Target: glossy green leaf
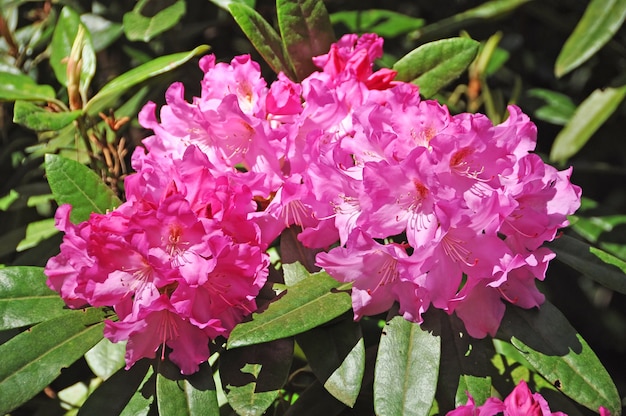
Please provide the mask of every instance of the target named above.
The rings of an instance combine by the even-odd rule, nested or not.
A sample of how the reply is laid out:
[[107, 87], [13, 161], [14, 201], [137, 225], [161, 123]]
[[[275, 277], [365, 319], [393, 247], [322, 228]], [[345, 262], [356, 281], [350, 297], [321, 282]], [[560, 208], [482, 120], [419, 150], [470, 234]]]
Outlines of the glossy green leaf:
[[119, 370], [125, 366], [125, 362], [126, 342], [113, 343], [106, 338], [104, 338], [85, 354], [85, 358], [90, 368], [96, 376], [106, 380]]
[[211, 367], [206, 363], [202, 364], [199, 371], [189, 376], [181, 376], [179, 369], [170, 363], [172, 368], [166, 376], [162, 371], [165, 363], [161, 363], [160, 367], [160, 371], [157, 375], [156, 384], [156, 392], [159, 415], [164, 416], [170, 415], [177, 416], [192, 416], [215, 415], [219, 414], [219, 409], [215, 384]]
[[237, 325], [230, 334], [227, 344], [228, 348], [233, 348], [266, 342], [291, 336], [298, 334], [330, 321], [350, 309], [352, 305], [350, 295], [345, 291], [350, 288], [350, 284], [341, 284], [324, 272], [314, 274], [293, 286], [289, 287], [279, 299], [271, 303], [263, 312], [253, 314], [251, 321]]
[[292, 338], [273, 341], [268, 343], [243, 347], [238, 349], [225, 351], [221, 356], [220, 372], [221, 382], [227, 393], [228, 404], [241, 416], [260, 416], [268, 409], [277, 397], [287, 380], [292, 361], [294, 345]]
[[528, 91], [528, 95], [545, 101], [545, 105], [542, 106], [535, 110], [535, 117], [542, 120], [558, 125], [565, 125], [572, 117], [576, 109], [576, 107], [572, 101], [571, 98], [566, 95], [546, 89], [535, 88]]
[[196, 56], [204, 53], [209, 50], [209, 46], [205, 45], [201, 45], [191, 51], [178, 53], [159, 57], [151, 61], [130, 70], [110, 81], [100, 89], [100, 91], [85, 105], [84, 110], [90, 114], [95, 115], [99, 112], [105, 110], [108, 106], [112, 106], [119, 97], [128, 92], [129, 89], [149, 79], [170, 71], [180, 66]]
[[142, 15], [141, 11], [147, 0], [139, 0], [136, 4], [132, 11], [125, 13], [123, 17], [123, 26], [127, 38], [132, 41], [140, 41], [147, 42], [176, 25], [184, 15], [186, 11], [186, 4], [184, 0], [178, 0], [173, 4], [161, 10], [149, 17]]
[[80, 16], [81, 21], [88, 30], [91, 35], [93, 44], [93, 48], [96, 53], [104, 50], [119, 38], [123, 32], [123, 25], [108, 20], [99, 15], [90, 13], [85, 13]]
[[21, 266], [17, 267], [0, 268], [0, 330], [22, 327], [54, 318], [71, 312], [65, 308], [65, 304], [57, 293], [48, 288], [45, 282], [47, 278], [44, 274], [42, 268]]
[[305, 78], [317, 69], [312, 60], [313, 57], [327, 53], [335, 39], [330, 19], [323, 1], [317, 0], [277, 0], [276, 4], [278, 19], [278, 24], [284, 48], [295, 72], [298, 81]]
[[75, 161], [57, 155], [47, 154], [45, 158], [45, 171], [53, 194], [58, 204], [71, 204], [73, 208], [70, 217], [71, 221], [75, 223], [88, 220], [91, 213], [99, 213], [103, 214], [119, 206], [121, 202], [113, 192], [95, 173], [85, 166]]
[[104, 313], [99, 309], [90, 308], [85, 310], [78, 310], [38, 324], [14, 337], [0, 346], [0, 410], [0, 414], [7, 413], [34, 396], [60, 375], [61, 369], [68, 367], [81, 357], [102, 338]]
[[363, 339], [359, 325], [351, 319], [347, 319], [334, 324], [314, 328], [297, 336], [297, 342], [304, 352], [309, 365], [318, 379], [335, 398], [350, 407], [354, 405], [361, 390], [361, 384], [365, 368], [365, 351]]
[[37, 85], [34, 80], [28, 76], [20, 74], [16, 74], [0, 71], [0, 101], [13, 101], [18, 100], [41, 101], [49, 101], [55, 99], [55, 91], [50, 85]]
[[96, 59], [90, 34], [87, 28], [83, 25], [77, 12], [68, 6], [61, 10], [50, 46], [50, 64], [58, 81], [63, 85], [68, 86], [68, 60], [73, 46], [79, 34], [79, 28], [83, 29], [84, 38], [78, 38], [81, 62], [79, 66], [80, 76], [80, 91], [84, 98], [86, 98], [86, 93], [96, 70]]
[[555, 63], [555, 73], [557, 77], [561, 77], [585, 62], [606, 44], [612, 38], [622, 25], [626, 16], [626, 2], [619, 0], [592, 0], [588, 5], [584, 14], [574, 30], [566, 41]]
[[441, 352], [441, 338], [400, 316], [395, 316], [384, 327], [380, 341], [375, 370], [374, 387], [374, 407], [377, 415], [384, 416], [407, 415], [428, 415], [433, 403], [438, 380]]
[[228, 9], [236, 22], [255, 48], [272, 69], [277, 73], [282, 72], [289, 78], [293, 80], [297, 79], [295, 74], [284, 51], [281, 39], [272, 26], [257, 12], [252, 8], [242, 3], [234, 2], [228, 5]]
[[396, 80], [415, 83], [420, 87], [420, 94], [426, 97], [430, 97], [463, 73], [474, 59], [479, 49], [480, 44], [472, 39], [462, 38], [451, 38], [432, 42], [425, 44], [410, 52], [395, 63], [393, 69], [398, 71]]
[[16, 248], [17, 253], [34, 247], [42, 241], [60, 232], [55, 227], [55, 222], [54, 218], [45, 218], [47, 219], [31, 222], [26, 226], [26, 235], [19, 243]]
[[[151, 361], [143, 359], [137, 362], [129, 370], [121, 369], [116, 372], [92, 392], [79, 410], [77, 416], [97, 416], [120, 415], [125, 414], [129, 416], [147, 415], [150, 407], [150, 403], [154, 396], [142, 391], [149, 383], [152, 374]], [[154, 389], [154, 385], [150, 386]]]
[[330, 15], [330, 20], [333, 25], [342, 24], [346, 26], [351, 33], [375, 33], [387, 39], [399, 36], [420, 28], [424, 25], [424, 19], [411, 17], [405, 14], [383, 9], [371, 9], [367, 10], [357, 10], [339, 11]]
[[213, 3], [219, 7], [223, 9], [228, 11], [229, 9], [229, 5], [235, 3], [240, 3], [245, 5], [251, 8], [255, 8], [256, 1], [254, 0], [209, 0]]
[[508, 306], [497, 336], [514, 345], [535, 370], [566, 395], [583, 406], [595, 411], [601, 406], [608, 408], [613, 415], [620, 415], [621, 400], [613, 381], [595, 354], [584, 340], [569, 323], [559, 310], [547, 301], [537, 310], [526, 310], [512, 306]]
[[472, 397], [477, 404], [483, 404], [491, 395], [491, 387], [492, 383], [490, 377], [480, 377], [469, 375], [461, 375], [459, 381], [455, 401], [455, 406], [461, 406], [466, 404], [468, 400], [468, 395]]
[[615, 111], [626, 95], [626, 85], [618, 88], [607, 88], [603, 90], [597, 89], [579, 105], [569, 121], [557, 136], [552, 147], [550, 154], [550, 160], [554, 162], [564, 162], [569, 158], [577, 153], [600, 127]]
[[284, 275], [284, 281], [287, 286], [293, 286], [303, 280], [309, 277], [310, 273], [306, 269], [299, 261], [294, 263], [282, 264], [282, 267]]
[[586, 243], [569, 236], [564, 235], [548, 244], [548, 247], [557, 254], [557, 259], [582, 273], [608, 288], [615, 291], [626, 294], [626, 262], [623, 261], [609, 254]]
[[35, 131], [52, 131], [59, 130], [68, 125], [78, 118], [82, 114], [82, 110], [55, 112], [28, 101], [19, 100], [15, 102], [14, 111], [14, 117], [13, 121]]
[[497, 19], [507, 15], [519, 7], [533, 0], [491, 0], [483, 3], [476, 7], [457, 14], [428, 25], [416, 31], [415, 39], [435, 39], [450, 35], [473, 24], [479, 24], [487, 20]]

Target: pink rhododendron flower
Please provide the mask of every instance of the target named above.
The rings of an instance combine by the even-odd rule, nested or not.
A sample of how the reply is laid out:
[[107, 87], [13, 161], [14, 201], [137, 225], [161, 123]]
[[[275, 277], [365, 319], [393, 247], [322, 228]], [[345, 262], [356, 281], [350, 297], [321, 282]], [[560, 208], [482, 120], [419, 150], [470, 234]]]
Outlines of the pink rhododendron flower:
[[476, 406], [473, 398], [468, 393], [468, 400], [467, 404], [447, 413], [446, 416], [495, 416], [501, 414], [504, 416], [568, 416], [564, 413], [551, 411], [547, 402], [539, 393], [532, 393], [526, 383], [523, 379], [503, 401], [497, 398], [489, 398], [482, 406]]

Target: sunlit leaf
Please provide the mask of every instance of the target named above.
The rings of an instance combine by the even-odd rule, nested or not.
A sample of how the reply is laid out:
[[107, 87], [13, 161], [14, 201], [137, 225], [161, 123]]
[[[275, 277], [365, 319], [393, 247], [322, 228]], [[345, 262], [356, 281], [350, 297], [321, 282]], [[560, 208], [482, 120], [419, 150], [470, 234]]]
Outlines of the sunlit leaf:
[[87, 27], [92, 38], [93, 46], [95, 53], [104, 50], [119, 38], [123, 32], [123, 25], [108, 20], [99, 15], [90, 13], [85, 13], [80, 16], [81, 22]]
[[298, 343], [306, 355], [309, 364], [318, 379], [331, 394], [343, 403], [351, 407], [353, 406], [361, 390], [361, 383], [365, 368], [365, 350], [360, 326], [351, 319], [330, 325], [317, 327], [297, 336]]
[[178, 53], [159, 57], [151, 61], [130, 70], [110, 81], [100, 89], [100, 91], [85, 105], [84, 110], [90, 114], [94, 115], [110, 106], [131, 88], [147, 80], [156, 76], [170, 71], [180, 66], [196, 56], [204, 53], [208, 51], [209, 47], [205, 45], [201, 45], [191, 51]]
[[410, 322], [399, 316], [395, 316], [386, 325], [381, 336], [375, 370], [374, 387], [374, 407], [377, 415], [383, 416], [404, 415], [428, 415], [432, 406], [436, 389], [439, 371], [441, 352], [441, 338], [433, 333], [421, 328], [419, 324]]
[[31, 222], [27, 225], [25, 237], [19, 243], [16, 248], [17, 253], [28, 249], [34, 247], [42, 241], [58, 233], [58, 231], [54, 225], [54, 218], [47, 218], [42, 220]]
[[293, 80], [297, 79], [283, 48], [282, 42], [278, 34], [270, 24], [257, 12], [252, 8], [243, 3], [233, 2], [228, 5], [228, 9], [236, 22], [255, 48], [267, 63], [276, 73], [283, 72], [288, 77]]
[[607, 43], [619, 29], [626, 17], [626, 2], [619, 0], [592, 0], [588, 5], [584, 14], [574, 30], [566, 41], [555, 63], [555, 73], [558, 78], [562, 76], [584, 63]]
[[[169, 415], [178, 416], [194, 416], [215, 415], [219, 414], [219, 409], [217, 398], [216, 389], [211, 368], [208, 363], [204, 363], [200, 367], [199, 371], [189, 376], [182, 376], [176, 367], [171, 375], [165, 375], [161, 372], [157, 373], [156, 386], [157, 403], [159, 411], [159, 415], [165, 416]], [[162, 368], [165, 363], [161, 363], [161, 370]]]
[[576, 331], [558, 309], [546, 301], [539, 310], [527, 310], [509, 306], [503, 319], [497, 337], [510, 342], [520, 351], [536, 372], [540, 374], [563, 393], [583, 406], [595, 411], [601, 406], [608, 408], [612, 414], [618, 414], [621, 409], [621, 400], [613, 381], [598, 358], [585, 341]]
[[607, 88], [603, 90], [596, 90], [580, 104], [572, 116], [569, 121], [557, 136], [552, 147], [550, 154], [550, 160], [554, 162], [563, 162], [578, 152], [588, 141], [597, 130], [615, 111], [626, 95], [626, 85], [618, 88]]
[[22, 327], [57, 317], [70, 312], [58, 294], [46, 286], [46, 278], [42, 268], [21, 266], [17, 267], [0, 268], [0, 330]]
[[535, 116], [539, 119], [558, 125], [565, 125], [572, 117], [576, 109], [576, 107], [569, 96], [551, 90], [535, 88], [528, 91], [529, 96], [538, 98], [544, 100], [546, 104], [535, 110]]
[[104, 338], [85, 354], [85, 358], [90, 368], [96, 376], [106, 380], [119, 370], [124, 367], [125, 363], [126, 342], [113, 343], [106, 338]]
[[57, 155], [47, 154], [45, 160], [46, 175], [53, 194], [58, 204], [71, 204], [73, 208], [70, 217], [71, 221], [75, 223], [88, 220], [91, 212], [103, 214], [119, 206], [121, 202], [113, 192], [95, 173], [85, 166], [75, 161]]
[[459, 381], [455, 401], [456, 406], [461, 406], [466, 404], [468, 399], [468, 395], [472, 397], [477, 404], [483, 404], [491, 395], [491, 386], [492, 382], [490, 377], [480, 377], [469, 375], [461, 375]]
[[39, 85], [29, 76], [0, 71], [0, 101], [13, 101], [18, 100], [41, 101], [48, 101], [55, 98], [55, 91], [50, 85]]
[[298, 81], [305, 78], [318, 69], [312, 62], [313, 57], [327, 53], [335, 39], [331, 23], [324, 2], [317, 0], [277, 0], [276, 5], [280, 32], [284, 48], [295, 72]]
[[27, 331], [19, 334], [0, 346], [0, 410], [0, 414], [8, 413], [34, 396], [60, 375], [61, 369], [68, 367], [81, 357], [102, 338], [104, 312], [99, 309], [90, 308], [86, 310], [78, 310], [38, 324]]
[[82, 110], [55, 112], [28, 101], [19, 100], [15, 102], [14, 111], [14, 122], [36, 131], [52, 131], [59, 130], [68, 125], [81, 116]]
[[186, 4], [184, 0], [178, 0], [173, 4], [161, 10], [149, 17], [142, 15], [141, 11], [146, 2], [142, 0], [137, 2], [133, 10], [124, 14], [123, 19], [123, 27], [127, 38], [132, 41], [140, 40], [144, 42], [147, 42], [176, 25], [184, 15], [186, 11]]
[[314, 274], [293, 286], [289, 287], [279, 299], [271, 303], [267, 309], [260, 313], [253, 314], [251, 321], [237, 325], [230, 334], [227, 345], [228, 349], [270, 341], [295, 335], [303, 332], [330, 321], [350, 309], [352, 305], [350, 295], [345, 291], [350, 288], [350, 284], [341, 284], [324, 272]]
[[350, 10], [335, 12], [330, 15], [332, 25], [342, 24], [346, 26], [351, 33], [375, 33], [387, 39], [399, 36], [420, 28], [424, 25], [424, 19], [416, 18], [390, 10], [378, 9], [371, 9], [367, 10]]
[[586, 243], [566, 235], [564, 235], [548, 244], [548, 247], [557, 253], [557, 259], [582, 273], [606, 287], [615, 291], [626, 294], [626, 262], [623, 261], [609, 254]]
[[474, 59], [478, 51], [480, 44], [472, 39], [462, 38], [451, 38], [432, 42], [425, 44], [410, 52], [395, 63], [393, 69], [398, 71], [396, 80], [415, 83], [420, 87], [420, 94], [426, 97], [430, 97], [463, 73]]
[[245, 5], [251, 8], [255, 8], [256, 0], [209, 0], [213, 3], [219, 7], [223, 9], [228, 11], [229, 9], [229, 5], [233, 3], [240, 3]]

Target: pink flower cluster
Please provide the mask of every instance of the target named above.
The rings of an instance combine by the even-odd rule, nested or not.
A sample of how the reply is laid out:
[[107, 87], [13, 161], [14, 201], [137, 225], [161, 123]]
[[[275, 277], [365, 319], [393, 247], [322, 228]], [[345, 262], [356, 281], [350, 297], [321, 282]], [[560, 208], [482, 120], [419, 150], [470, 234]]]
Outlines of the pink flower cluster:
[[[564, 413], [560, 412], [551, 412], [547, 401], [538, 393], [532, 393], [529, 388], [526, 382], [522, 380], [507, 397], [503, 401], [497, 398], [489, 398], [482, 406], [476, 406], [473, 398], [468, 393], [468, 402], [467, 404], [447, 413], [446, 416], [495, 416], [501, 414], [505, 416], [568, 416]], [[610, 416], [608, 412], [600, 414]]]
[[200, 96], [187, 101], [182, 83], [171, 84], [157, 118], [155, 103], [148, 103], [138, 116], [141, 124], [154, 132], [132, 156], [136, 173], [126, 179], [127, 202], [107, 215], [94, 215], [85, 223], [74, 225], [68, 221], [69, 207], [61, 207], [57, 215], [58, 225], [66, 234], [60, 255], [50, 260], [46, 270], [50, 284], [71, 307], [113, 305], [120, 321], [107, 323], [105, 336], [115, 341], [128, 339], [127, 365], [144, 356], [153, 356], [160, 345], [172, 348], [171, 358], [188, 374], [208, 357], [207, 340], [228, 335], [234, 325], [255, 308], [255, 297], [266, 280], [268, 260], [265, 250], [289, 225], [301, 228], [299, 239], [306, 247], [331, 249], [317, 256], [317, 264], [339, 281], [353, 283], [352, 295], [355, 318], [385, 312], [397, 301], [405, 318], [418, 323], [430, 305], [460, 316], [472, 336], [483, 337], [496, 332], [504, 311], [504, 300], [529, 309], [544, 301], [534, 282], [543, 278], [553, 253], [540, 245], [552, 239], [580, 204], [580, 189], [569, 182], [570, 170], [558, 171], [533, 154], [537, 129], [517, 107], [509, 106], [509, 119], [496, 127], [483, 114], [452, 114], [437, 102], [420, 99], [417, 85], [393, 81], [396, 72], [388, 69], [373, 70], [373, 62], [382, 55], [382, 38], [371, 35], [347, 35], [314, 61], [320, 69], [297, 84], [281, 74], [269, 87], [261, 76], [260, 67], [246, 55], [219, 64], [211, 54], [199, 60], [204, 74]]

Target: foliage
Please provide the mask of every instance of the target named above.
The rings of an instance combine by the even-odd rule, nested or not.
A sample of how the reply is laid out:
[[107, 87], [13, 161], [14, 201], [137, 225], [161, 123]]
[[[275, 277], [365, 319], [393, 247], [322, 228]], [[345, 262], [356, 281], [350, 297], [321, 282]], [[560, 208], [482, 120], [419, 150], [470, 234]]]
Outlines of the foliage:
[[[620, 416], [626, 389], [626, 370], [620, 356], [626, 350], [626, 254], [623, 177], [626, 154], [618, 125], [626, 92], [621, 55], [626, 37], [619, 30], [626, 14], [624, 1], [592, 0], [585, 9], [562, 2], [488, 1], [463, 9], [421, 2], [389, 2], [398, 10], [382, 10], [367, 2], [345, 8], [315, 0], [277, 1], [274, 8], [248, 1], [140, 1], [134, 6], [119, 1], [105, 7], [96, 2], [40, 2], [0, 0], [0, 102], [0, 178], [0, 261], [6, 266], [0, 269], [0, 413], [24, 414], [54, 407], [57, 414], [193, 414], [292, 415], [342, 414], [417, 415], [442, 414], [466, 402], [466, 390], [481, 404], [495, 392], [504, 398], [521, 379], [543, 394], [554, 408], [575, 415], [591, 414], [603, 406]], [[538, 310], [523, 310], [509, 305], [498, 334], [493, 338], [473, 339], [457, 318], [432, 309], [421, 326], [397, 317], [397, 310], [353, 322], [348, 284], [341, 284], [313, 266], [314, 252], [302, 246], [287, 229], [275, 245], [270, 281], [261, 296], [267, 304], [234, 329], [228, 340], [216, 341], [211, 358], [193, 375], [183, 376], [169, 360], [142, 360], [129, 370], [123, 369], [123, 345], [102, 340], [103, 321], [115, 314], [106, 308], [66, 309], [56, 293], [46, 287], [42, 265], [58, 251], [60, 238], [51, 219], [56, 205], [72, 203], [72, 222], [85, 221], [91, 213], [105, 213], [121, 205], [130, 152], [144, 134], [133, 121], [147, 98], [159, 99], [172, 79], [184, 79], [191, 63], [211, 47], [221, 60], [242, 52], [257, 54], [267, 62], [263, 73], [282, 72], [293, 80], [301, 80], [315, 70], [310, 58], [324, 53], [342, 32], [374, 32], [386, 36], [386, 55], [378, 64], [398, 70], [398, 79], [417, 83], [424, 97], [434, 97], [454, 111], [483, 111], [496, 123], [506, 118], [506, 103], [516, 103], [533, 110], [539, 129], [539, 153], [554, 163], [574, 165], [574, 182], [582, 185], [587, 199], [564, 236], [549, 245], [563, 264], [554, 264], [542, 289], [550, 300]], [[515, 24], [523, 17], [529, 21], [527, 28]]]

